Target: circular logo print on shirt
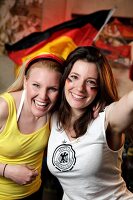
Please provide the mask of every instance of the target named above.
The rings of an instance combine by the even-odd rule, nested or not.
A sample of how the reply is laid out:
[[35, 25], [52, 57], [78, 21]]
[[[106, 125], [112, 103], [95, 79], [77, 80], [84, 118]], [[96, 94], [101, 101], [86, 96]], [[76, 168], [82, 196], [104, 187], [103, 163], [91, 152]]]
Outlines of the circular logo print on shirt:
[[55, 150], [53, 154], [52, 162], [55, 167], [59, 170], [64, 172], [67, 171], [71, 170], [75, 164], [76, 161], [75, 152], [72, 147], [71, 145], [67, 144], [63, 144], [59, 146], [55, 149]]

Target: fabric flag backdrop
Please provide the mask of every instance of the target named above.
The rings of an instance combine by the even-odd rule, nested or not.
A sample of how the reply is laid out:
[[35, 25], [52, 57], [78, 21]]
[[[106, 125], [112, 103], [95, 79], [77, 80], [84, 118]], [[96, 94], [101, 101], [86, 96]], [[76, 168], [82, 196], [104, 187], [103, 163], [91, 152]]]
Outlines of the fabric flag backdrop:
[[36, 32], [29, 35], [24, 38], [13, 44], [12, 45], [8, 44], [5, 45], [5, 49], [6, 49], [9, 57], [19, 66], [26, 60], [30, 58], [36, 54], [42, 52], [52, 52], [58, 54], [59, 54], [65, 58], [66, 58], [68, 54], [78, 46], [91, 45], [113, 14], [115, 10], [115, 8], [108, 10], [102, 10], [86, 15], [73, 19], [52, 27], [42, 32]]

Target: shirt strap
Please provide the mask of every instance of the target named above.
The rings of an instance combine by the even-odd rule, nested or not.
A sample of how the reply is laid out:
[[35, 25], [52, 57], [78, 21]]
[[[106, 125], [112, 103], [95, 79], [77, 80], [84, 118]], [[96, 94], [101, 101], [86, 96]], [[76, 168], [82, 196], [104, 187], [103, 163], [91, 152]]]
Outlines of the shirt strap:
[[23, 105], [24, 104], [25, 94], [26, 93], [24, 89], [21, 96], [21, 98], [20, 103], [17, 114], [17, 122], [20, 116]]

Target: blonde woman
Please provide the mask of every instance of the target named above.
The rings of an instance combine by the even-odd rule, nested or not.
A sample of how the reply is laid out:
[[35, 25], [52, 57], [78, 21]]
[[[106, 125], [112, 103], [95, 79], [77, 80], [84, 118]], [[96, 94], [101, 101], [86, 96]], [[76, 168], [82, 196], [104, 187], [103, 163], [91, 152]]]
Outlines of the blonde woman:
[[43, 156], [43, 153], [47, 145], [48, 140], [50, 132], [49, 125], [49, 119], [51, 115], [55, 109], [58, 105], [58, 101], [60, 86], [60, 82], [64, 68], [63, 64], [64, 60], [60, 57], [54, 54], [44, 52], [32, 58], [24, 64], [16, 81], [9, 88], [7, 92], [1, 94], [0, 99], [0, 199], [3, 200], [25, 199], [30, 200], [30, 199], [41, 200], [41, 188], [39, 192], [39, 190], [41, 183], [41, 168]]

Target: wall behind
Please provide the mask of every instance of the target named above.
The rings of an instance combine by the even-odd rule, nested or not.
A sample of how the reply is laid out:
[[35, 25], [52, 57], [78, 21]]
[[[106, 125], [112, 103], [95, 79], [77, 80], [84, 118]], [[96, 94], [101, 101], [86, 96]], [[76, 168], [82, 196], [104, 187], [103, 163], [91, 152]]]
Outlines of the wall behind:
[[15, 73], [14, 64], [7, 56], [1, 55], [0, 56], [0, 93], [1, 93], [6, 90], [11, 83], [13, 83], [13, 82], [15, 78]]
[[114, 16], [127, 17], [133, 17], [133, 0], [101, 0], [103, 1], [97, 0], [73, 0], [58, 0], [58, 2], [57, 4], [57, 0], [44, 0], [43, 9], [43, 29], [46, 29], [70, 19], [72, 14], [74, 13], [79, 14], [87, 14], [100, 10], [106, 9], [110, 9], [116, 6], [117, 8], [116, 13], [115, 11]]
[[117, 9], [115, 13], [114, 12], [114, 16], [127, 17], [133, 17], [133, 0], [104, 0], [100, 1], [98, 0], [85, 0], [79, 1], [81, 0], [72, 0], [74, 1], [73, 6], [72, 12], [77, 13], [84, 13], [86, 14], [97, 11], [98, 10], [114, 8], [112, 7], [116, 6], [117, 8]]

